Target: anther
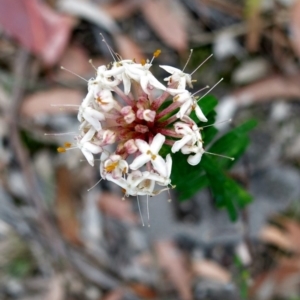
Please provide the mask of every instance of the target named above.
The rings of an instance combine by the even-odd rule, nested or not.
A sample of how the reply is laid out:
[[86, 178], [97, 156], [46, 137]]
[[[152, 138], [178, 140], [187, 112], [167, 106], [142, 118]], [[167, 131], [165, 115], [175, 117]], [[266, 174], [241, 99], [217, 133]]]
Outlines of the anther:
[[97, 71], [97, 69], [93, 63], [92, 59], [90, 59], [89, 62], [93, 68]]
[[66, 152], [66, 148], [62, 147], [58, 147], [57, 150], [58, 153], [62, 153]]

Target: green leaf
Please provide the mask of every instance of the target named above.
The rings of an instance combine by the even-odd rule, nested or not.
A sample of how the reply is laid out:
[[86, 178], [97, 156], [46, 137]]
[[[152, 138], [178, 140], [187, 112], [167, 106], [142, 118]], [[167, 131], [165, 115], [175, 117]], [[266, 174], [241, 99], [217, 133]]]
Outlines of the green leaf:
[[254, 128], [257, 124], [255, 120], [250, 120], [240, 126], [235, 128], [220, 138], [209, 148], [208, 152], [224, 155], [235, 158], [235, 161], [230, 160], [219, 157], [214, 157], [214, 160], [218, 162], [219, 166], [223, 168], [227, 169], [231, 168], [236, 161], [240, 158], [245, 151], [249, 143], [249, 139], [247, 135], [250, 130]]
[[209, 186], [218, 207], [227, 209], [229, 215], [231, 220], [233, 221], [237, 220], [238, 214], [237, 209], [243, 207], [252, 201], [252, 197], [232, 179], [226, 176], [222, 169], [218, 165], [214, 160], [207, 156], [204, 156], [201, 163], [206, 173], [209, 182]]

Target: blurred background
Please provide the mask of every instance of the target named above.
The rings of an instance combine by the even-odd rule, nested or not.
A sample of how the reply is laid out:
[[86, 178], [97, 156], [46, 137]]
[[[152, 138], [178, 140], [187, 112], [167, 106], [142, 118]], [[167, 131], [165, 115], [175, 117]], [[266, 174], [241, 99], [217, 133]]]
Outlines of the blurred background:
[[[300, 299], [300, 101], [300, 0], [38, 0], [0, 0], [0, 299], [40, 300], [199, 299]], [[213, 52], [214, 56], [195, 73], [195, 91], [208, 84], [212, 85], [223, 77], [223, 82], [211, 93], [219, 99], [218, 120], [233, 118], [232, 127], [253, 118], [259, 123], [251, 133], [251, 143], [246, 153], [229, 175], [245, 187], [253, 196], [253, 202], [240, 212], [238, 222], [231, 222], [226, 212], [216, 208], [209, 190], [204, 190], [188, 201], [178, 202], [175, 190], [170, 204], [166, 195], [155, 197], [149, 203], [150, 227], [142, 227], [135, 198], [121, 202], [121, 190], [104, 181], [88, 191], [100, 178], [98, 167], [93, 168], [83, 160], [80, 150], [58, 155], [56, 148], [64, 143], [68, 137], [48, 135], [43, 133], [75, 132], [78, 126], [76, 111], [59, 109], [55, 104], [80, 104], [87, 91], [86, 82], [59, 68], [64, 66], [87, 80], [95, 75], [89, 60], [96, 66], [109, 63], [112, 59], [99, 33], [103, 33], [109, 45], [124, 58], [149, 59], [157, 48], [163, 52], [155, 61], [152, 71], [162, 81], [165, 75], [158, 64], [171, 65], [182, 69], [191, 49], [195, 49], [186, 70], [189, 74]], [[146, 203], [142, 201], [142, 213], [146, 216]], [[226, 130], [226, 125], [219, 130]]]

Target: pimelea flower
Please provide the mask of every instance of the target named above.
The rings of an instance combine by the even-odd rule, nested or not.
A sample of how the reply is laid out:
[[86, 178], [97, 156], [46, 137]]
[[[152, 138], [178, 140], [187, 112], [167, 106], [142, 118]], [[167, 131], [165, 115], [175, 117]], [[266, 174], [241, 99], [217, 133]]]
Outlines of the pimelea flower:
[[[206, 123], [207, 119], [198, 105], [195, 95], [185, 88], [192, 87], [192, 74], [196, 71], [190, 74], [173, 67], [164, 65], [160, 67], [170, 74], [167, 87], [160, 82], [150, 71], [153, 60], [139, 63], [129, 59], [122, 60], [116, 55], [112, 54], [115, 60], [108, 66], [99, 66], [96, 70], [96, 76], [88, 81], [88, 92], [78, 109], [79, 133], [75, 138], [76, 142], [74, 146], [68, 143], [58, 149], [59, 153], [70, 149], [79, 148], [89, 163], [93, 166], [95, 162], [94, 155], [100, 155], [100, 173], [102, 178], [113, 182], [123, 189], [125, 196], [154, 196], [173, 187], [171, 182], [172, 160], [170, 153], [164, 157], [160, 154], [163, 146], [168, 145], [171, 153], [180, 152], [187, 156], [187, 162], [192, 165], [198, 165], [204, 152], [200, 130], [197, 125], [189, 116], [193, 109], [200, 121]], [[156, 50], [153, 58], [158, 56], [161, 51]], [[133, 86], [138, 88], [133, 91]], [[111, 152], [112, 147], [116, 150]]]

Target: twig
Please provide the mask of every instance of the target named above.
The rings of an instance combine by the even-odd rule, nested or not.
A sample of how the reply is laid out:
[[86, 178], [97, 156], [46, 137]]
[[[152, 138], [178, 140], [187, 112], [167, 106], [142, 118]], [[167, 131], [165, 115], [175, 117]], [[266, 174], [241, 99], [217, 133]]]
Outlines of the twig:
[[21, 169], [25, 184], [27, 188], [29, 196], [27, 200], [30, 205], [36, 209], [37, 213], [37, 218], [48, 240], [49, 246], [59, 255], [65, 256], [65, 248], [62, 241], [57, 233], [51, 225], [46, 209], [45, 203], [39, 192], [35, 175], [29, 162], [30, 162], [29, 156], [21, 141], [17, 120], [19, 120], [20, 110], [24, 92], [26, 73], [28, 72], [29, 58], [29, 54], [25, 49], [20, 49], [17, 55], [14, 67], [14, 85], [11, 98], [11, 104], [8, 113], [8, 121], [10, 125], [10, 131], [11, 145]]

